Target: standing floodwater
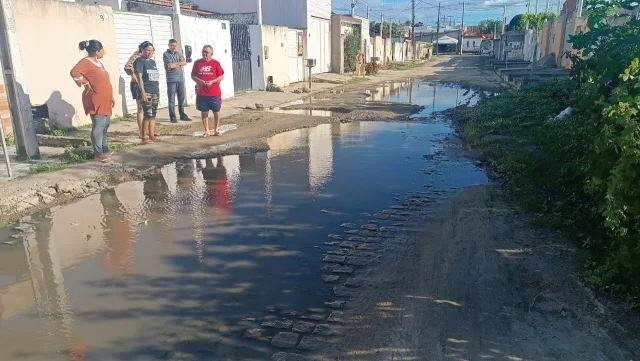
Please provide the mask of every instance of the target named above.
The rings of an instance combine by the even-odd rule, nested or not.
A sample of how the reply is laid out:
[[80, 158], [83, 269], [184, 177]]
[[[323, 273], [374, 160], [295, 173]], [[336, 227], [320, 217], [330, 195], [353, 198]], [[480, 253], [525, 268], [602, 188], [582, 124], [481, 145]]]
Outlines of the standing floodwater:
[[[296, 320], [305, 315], [323, 312], [324, 302], [333, 299], [332, 286], [323, 280], [323, 258], [329, 234], [342, 234], [341, 224], [366, 222], [373, 214], [392, 207], [409, 192], [420, 191], [436, 196], [453, 188], [488, 182], [486, 176], [468, 160], [449, 150], [444, 141], [453, 131], [444, 119], [426, 123], [378, 123], [374, 122], [336, 123], [279, 134], [269, 139], [270, 152], [178, 161], [153, 172], [143, 181], [126, 183], [66, 206], [54, 208], [34, 221], [33, 230], [26, 230], [24, 240], [5, 234], [9, 243], [0, 249], [0, 360], [68, 360], [70, 352], [90, 360], [265, 360], [275, 351], [269, 343], [243, 338], [244, 331], [274, 317]], [[443, 88], [443, 100], [448, 93], [452, 88]]]

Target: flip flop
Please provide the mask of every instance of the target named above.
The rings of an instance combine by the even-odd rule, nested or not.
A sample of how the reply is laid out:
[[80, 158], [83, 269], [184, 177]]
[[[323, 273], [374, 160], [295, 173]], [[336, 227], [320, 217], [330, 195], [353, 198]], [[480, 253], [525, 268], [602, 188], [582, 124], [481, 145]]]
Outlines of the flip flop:
[[218, 132], [214, 132], [213, 136], [221, 136], [221, 134], [218, 130]]
[[205, 133], [201, 136], [204, 138], [204, 137], [208, 137], [211, 135], [209, 133]]

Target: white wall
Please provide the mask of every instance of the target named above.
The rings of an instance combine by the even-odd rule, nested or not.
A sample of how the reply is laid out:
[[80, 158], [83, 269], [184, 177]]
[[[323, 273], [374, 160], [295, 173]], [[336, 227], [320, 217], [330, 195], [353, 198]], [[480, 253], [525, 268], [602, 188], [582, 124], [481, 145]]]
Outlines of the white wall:
[[[482, 41], [482, 37], [465, 37], [463, 38], [462, 51], [465, 52], [471, 52], [475, 50], [480, 49]], [[474, 44], [474, 40], [475, 42], [475, 47]]]
[[[331, 0], [306, 0], [308, 4], [308, 10], [309, 16], [317, 17], [325, 19], [330, 19], [331, 16], [332, 2]], [[301, 0], [299, 1], [305, 1]]]
[[[263, 24], [268, 25], [286, 26], [290, 28], [304, 29], [307, 28], [307, 0], [262, 0], [262, 12]], [[329, 10], [331, 5], [329, 0]]]
[[264, 64], [264, 61], [262, 39], [262, 27], [259, 25], [249, 25], [250, 44], [251, 56], [252, 87], [253, 90], [265, 90]]
[[193, 4], [198, 5], [200, 9], [207, 11], [223, 13], [225, 14], [232, 13], [251, 13], [257, 11], [257, 0], [192, 0]]
[[[220, 62], [222, 67], [225, 72], [225, 78], [221, 84], [222, 99], [233, 97], [234, 92], [231, 48], [230, 25], [228, 21], [193, 17], [184, 15], [180, 15], [179, 23], [183, 50], [185, 45], [190, 45], [193, 50], [192, 59], [194, 61], [201, 58], [201, 50], [204, 45], [212, 45], [214, 53], [213, 57]], [[195, 83], [191, 80], [190, 76], [193, 66], [193, 62], [188, 64], [184, 67], [185, 77], [186, 99], [189, 104], [195, 104]]]
[[287, 34], [288, 28], [280, 26], [262, 25], [262, 41], [263, 55], [267, 55], [265, 47], [269, 47], [268, 58], [264, 57], [264, 84], [267, 84], [268, 77], [272, 75], [274, 84], [282, 87], [289, 85], [289, 62], [287, 52]]

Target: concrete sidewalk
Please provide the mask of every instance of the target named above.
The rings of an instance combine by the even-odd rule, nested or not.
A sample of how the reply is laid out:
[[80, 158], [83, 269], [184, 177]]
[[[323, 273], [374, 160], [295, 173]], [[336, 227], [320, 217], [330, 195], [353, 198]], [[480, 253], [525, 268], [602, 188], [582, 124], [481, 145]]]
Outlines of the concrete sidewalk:
[[[313, 83], [311, 93], [295, 93], [292, 91], [308, 86], [308, 83], [294, 83], [287, 87], [283, 88], [284, 92], [253, 91], [237, 95], [232, 98], [224, 99], [221, 112], [221, 119], [235, 115], [249, 108], [255, 109], [257, 104], [261, 104], [266, 109], [283, 105], [309, 96], [315, 93], [324, 91], [342, 85], [335, 82], [324, 82], [324, 74], [318, 74], [318, 78], [322, 78], [323, 82]], [[137, 124], [132, 121], [127, 122], [119, 122], [110, 126], [109, 132], [137, 133]], [[157, 122], [165, 126], [177, 127], [192, 123], [181, 121], [177, 123], [170, 123], [168, 108], [158, 109]], [[195, 121], [200, 122], [200, 114], [194, 105], [190, 105], [185, 108], [187, 115]], [[131, 142], [139, 142], [137, 138], [126, 139]], [[347, 80], [351, 77], [341, 76]], [[337, 74], [330, 74], [336, 76], [340, 76]], [[334, 80], [335, 76], [330, 79]]]

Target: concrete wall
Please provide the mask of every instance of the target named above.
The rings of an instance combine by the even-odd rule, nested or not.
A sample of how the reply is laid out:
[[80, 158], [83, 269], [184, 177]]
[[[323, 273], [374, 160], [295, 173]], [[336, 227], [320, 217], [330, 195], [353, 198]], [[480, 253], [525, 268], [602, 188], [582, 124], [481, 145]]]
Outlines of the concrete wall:
[[340, 15], [334, 13], [331, 18], [331, 63], [333, 64], [332, 71], [333, 73], [342, 74], [344, 73], [344, 39], [342, 35], [345, 31], [344, 27], [340, 21]]
[[[230, 34], [230, 25], [228, 21], [180, 15], [179, 21], [182, 44], [182, 48], [187, 45], [191, 45], [193, 52], [192, 57], [193, 61], [202, 58], [200, 54], [204, 45], [212, 45], [214, 54], [213, 57], [220, 62], [222, 67], [225, 72], [225, 78], [221, 84], [222, 98], [226, 99], [234, 96], [234, 92], [231, 51]], [[187, 64], [184, 68], [185, 77], [186, 99], [187, 103], [191, 104], [195, 104], [195, 82], [192, 81], [190, 76], [194, 62]]]
[[196, 5], [202, 10], [221, 13], [252, 13], [257, 11], [257, 7], [258, 3], [257, 0], [229, 0], [223, 1], [201, 0], [191, 0], [192, 3]]
[[123, 4], [126, 1], [122, 0], [75, 0], [75, 2], [84, 4], [89, 5], [95, 5], [106, 6], [110, 7], [114, 10], [127, 10], [122, 8]]
[[308, 25], [308, 15], [307, 0], [262, 0], [262, 10], [263, 24], [285, 26], [298, 29], [306, 29]]
[[[100, 40], [105, 47], [106, 55], [102, 61], [110, 76], [114, 91], [117, 92], [119, 87], [119, 65], [117, 55], [113, 14], [110, 8], [75, 3], [44, 0], [13, 0], [18, 38], [21, 45], [20, 52], [32, 104], [47, 104], [51, 120], [61, 127], [80, 126], [90, 123], [90, 118], [84, 114], [81, 98], [82, 89], [78, 87], [69, 75], [70, 69], [81, 59], [87, 55], [78, 49], [78, 42], [94, 38]], [[115, 103], [114, 115], [121, 115], [121, 96], [114, 94]], [[47, 56], [56, 58], [53, 64], [45, 65]]]
[[384, 40], [383, 38], [384, 58], [384, 63], [389, 63], [392, 59], [392, 49], [393, 51], [392, 44], [392, 40], [389, 38], [385, 38]]
[[289, 70], [288, 66], [289, 62], [288, 58], [286, 44], [288, 27], [266, 25], [262, 25], [262, 40], [264, 75], [264, 85], [268, 84], [267, 80], [269, 76], [273, 77], [274, 84], [281, 87], [289, 85]]
[[566, 16], [563, 14], [559, 16], [554, 26], [554, 36], [552, 40], [552, 47], [551, 45], [552, 50], [556, 55], [556, 64], [559, 65], [561, 64], [561, 60], [563, 56], [564, 39], [565, 35], [565, 30]]
[[[463, 38], [462, 47], [462, 51], [465, 52], [472, 52], [480, 49], [482, 42], [482, 38], [480, 37], [465, 37]], [[475, 46], [474, 44], [475, 41]]]
[[535, 55], [536, 49], [536, 35], [534, 30], [527, 30], [524, 37], [523, 50], [523, 60], [533, 62], [537, 60]]
[[326, 19], [330, 19], [331, 17], [332, 4], [332, 0], [296, 0], [298, 1], [307, 3], [309, 16], [311, 16]]
[[375, 36], [370, 38], [371, 42], [372, 45], [373, 43], [373, 51], [372, 56], [375, 57], [379, 57], [381, 63], [384, 59], [383, 58], [384, 49], [383, 48], [383, 42], [381, 37], [379, 36]]

